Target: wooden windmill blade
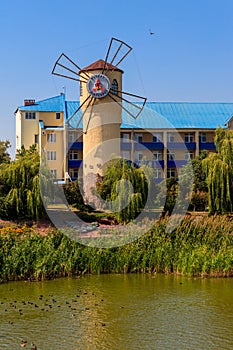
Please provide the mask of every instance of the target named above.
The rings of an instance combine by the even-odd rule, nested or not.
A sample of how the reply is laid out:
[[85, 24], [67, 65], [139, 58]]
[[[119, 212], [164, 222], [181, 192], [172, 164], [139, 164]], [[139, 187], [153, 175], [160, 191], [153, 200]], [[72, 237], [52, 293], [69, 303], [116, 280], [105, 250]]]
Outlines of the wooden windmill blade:
[[[138, 118], [144, 107], [146, 102], [146, 98], [131, 93], [118, 90], [118, 87], [113, 87], [110, 82], [111, 76], [116, 70], [121, 71], [118, 67], [131, 51], [132, 47], [120, 40], [112, 37], [106, 54], [105, 60], [100, 60], [95, 63], [95, 67], [93, 64], [83, 69], [82, 69], [66, 55], [62, 53], [56, 62], [52, 71], [52, 74], [69, 79], [74, 80], [82, 84], [86, 84], [87, 90], [89, 94], [85, 100], [69, 118], [66, 124], [70, 125], [71, 120], [82, 110], [82, 113], [79, 121], [76, 126], [77, 128], [83, 119], [88, 109], [90, 109], [89, 118], [86, 124], [86, 129], [82, 131], [86, 134], [88, 131], [94, 106], [97, 101], [108, 96], [113, 102], [117, 104], [134, 119]], [[101, 73], [93, 74], [93, 70], [99, 70]], [[133, 98], [140, 102], [135, 103], [132, 98]], [[92, 70], [91, 75], [87, 72]]]

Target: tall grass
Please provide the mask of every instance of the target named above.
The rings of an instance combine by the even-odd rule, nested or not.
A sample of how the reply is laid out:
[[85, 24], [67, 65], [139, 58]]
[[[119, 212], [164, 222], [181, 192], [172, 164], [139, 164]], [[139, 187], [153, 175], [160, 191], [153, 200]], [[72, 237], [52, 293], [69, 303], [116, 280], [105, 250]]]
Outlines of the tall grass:
[[149, 232], [132, 243], [116, 248], [103, 249], [85, 246], [70, 239], [60, 232], [51, 231], [44, 237], [30, 229], [19, 230], [3, 229], [0, 235], [0, 280], [5, 281], [15, 279], [28, 279], [37, 280], [88, 273], [126, 273], [133, 272], [156, 273], [172, 273], [193, 276], [233, 276], [233, 221], [227, 216], [214, 216], [202, 218], [186, 218], [181, 223], [172, 233], [165, 233], [165, 221], [158, 221]]

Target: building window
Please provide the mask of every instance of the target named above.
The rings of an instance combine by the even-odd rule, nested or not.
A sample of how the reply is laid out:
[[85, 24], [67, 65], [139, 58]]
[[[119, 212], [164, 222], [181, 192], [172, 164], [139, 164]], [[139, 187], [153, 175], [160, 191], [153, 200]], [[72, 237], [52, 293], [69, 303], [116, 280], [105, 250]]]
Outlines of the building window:
[[143, 159], [143, 153], [139, 152], [136, 152], [135, 159], [135, 161], [142, 161]]
[[161, 151], [156, 151], [158, 152], [153, 152], [153, 160], [157, 160], [155, 161], [162, 160], [163, 159], [163, 155]]
[[130, 155], [130, 151], [122, 151], [121, 153], [121, 157], [125, 159], [130, 160], [131, 159]]
[[169, 143], [170, 142], [174, 142], [175, 140], [174, 134], [172, 133], [168, 133], [167, 138]]
[[69, 154], [69, 159], [72, 160], [78, 160], [79, 159], [78, 155], [78, 151], [77, 151], [73, 150], [75, 151], [70, 151]]
[[51, 170], [52, 177], [57, 178], [57, 169], [51, 169], [50, 172]]
[[170, 152], [168, 152], [167, 155], [167, 159], [168, 161], [172, 161], [175, 160], [175, 154]]
[[153, 133], [153, 142], [158, 143], [158, 142], [162, 142], [162, 133]]
[[194, 153], [192, 152], [185, 152], [185, 158], [184, 156], [185, 160], [195, 159], [194, 158]]
[[194, 134], [192, 133], [188, 133], [186, 134], [185, 135], [185, 143], [189, 143], [194, 142]]
[[72, 143], [77, 141], [78, 139], [78, 133], [74, 131], [71, 131], [70, 133], [69, 131], [68, 138], [69, 143]]
[[207, 139], [206, 138], [206, 133], [203, 133], [203, 132], [199, 134], [199, 141], [203, 143], [206, 143]]
[[128, 133], [122, 133], [121, 136], [122, 142], [129, 142], [130, 140], [130, 134]]
[[56, 141], [56, 133], [49, 133], [51, 134], [47, 134], [47, 142], [51, 143], [55, 143]]
[[36, 134], [34, 136], [34, 143], [37, 144], [39, 143], [39, 136], [40, 135]]
[[56, 160], [56, 151], [47, 151], [47, 160]]
[[167, 178], [176, 177], [176, 172], [174, 168], [168, 168], [167, 173]]
[[163, 178], [163, 171], [159, 169], [156, 168], [155, 171], [155, 177], [156, 179]]
[[113, 79], [112, 84], [111, 90], [112, 94], [117, 95], [118, 95], [118, 83], [116, 79]]
[[69, 169], [69, 174], [72, 179], [77, 179], [78, 177], [78, 168], [71, 168], [73, 169]]
[[36, 119], [36, 113], [34, 112], [26, 112], [25, 115], [25, 119]]
[[136, 133], [134, 137], [135, 141], [139, 143], [142, 143], [143, 139], [143, 138], [142, 134], [138, 134]]
[[57, 120], [60, 119], [60, 113], [56, 113], [56, 118]]

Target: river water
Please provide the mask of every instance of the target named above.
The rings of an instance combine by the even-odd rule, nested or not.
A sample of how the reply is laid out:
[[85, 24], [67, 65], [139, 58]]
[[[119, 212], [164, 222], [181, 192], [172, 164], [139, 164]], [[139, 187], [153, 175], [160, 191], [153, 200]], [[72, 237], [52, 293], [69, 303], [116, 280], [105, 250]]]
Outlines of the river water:
[[16, 350], [21, 348], [20, 344], [22, 339], [27, 340], [26, 348], [30, 349], [31, 341], [36, 344], [38, 350], [74, 350], [78, 349], [103, 350], [185, 350], [215, 350], [233, 349], [233, 279], [198, 279], [160, 275], [129, 274], [131, 275], [111, 275], [89, 276], [74, 279], [69, 278], [40, 282], [12, 282], [0, 285], [0, 349], [11, 349]]

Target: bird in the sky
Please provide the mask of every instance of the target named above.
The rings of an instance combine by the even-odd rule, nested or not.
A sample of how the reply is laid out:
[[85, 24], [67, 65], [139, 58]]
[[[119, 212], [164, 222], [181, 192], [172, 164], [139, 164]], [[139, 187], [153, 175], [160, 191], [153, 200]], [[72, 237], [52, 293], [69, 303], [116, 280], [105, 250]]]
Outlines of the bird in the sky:
[[152, 29], [149, 29], [149, 31], [150, 35], [154, 35], [155, 33], [150, 30]]

